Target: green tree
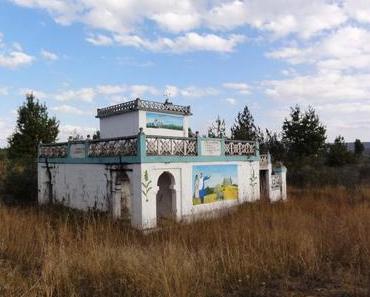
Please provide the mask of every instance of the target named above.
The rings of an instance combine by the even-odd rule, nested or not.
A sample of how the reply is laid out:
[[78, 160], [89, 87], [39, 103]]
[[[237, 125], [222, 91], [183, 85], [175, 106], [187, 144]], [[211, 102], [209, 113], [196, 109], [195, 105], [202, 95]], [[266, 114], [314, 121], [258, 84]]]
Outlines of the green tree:
[[335, 138], [334, 143], [329, 145], [329, 148], [327, 156], [327, 164], [330, 166], [342, 166], [346, 164], [352, 163], [354, 161], [352, 153], [348, 150], [347, 146], [343, 137], [339, 135]]
[[217, 116], [217, 118], [214, 123], [212, 123], [208, 130], [208, 137], [215, 138], [220, 138], [225, 137], [225, 130], [226, 132], [225, 124], [225, 120], [220, 118], [220, 116]]
[[92, 139], [95, 140], [101, 139], [100, 138], [100, 130], [97, 130], [93, 135]]
[[8, 138], [9, 145], [8, 152], [9, 161], [7, 164], [6, 175], [4, 185], [6, 194], [19, 201], [27, 202], [34, 201], [37, 196], [37, 165], [36, 161], [38, 145], [42, 142], [47, 143], [55, 142], [59, 131], [59, 123], [55, 117], [49, 117], [46, 105], [40, 104], [33, 94], [28, 94], [24, 103], [18, 110], [18, 115], [15, 132]]
[[264, 143], [262, 144], [263, 150], [263, 151], [270, 152], [273, 161], [284, 161], [286, 157], [286, 150], [281, 138], [277, 132], [273, 132], [266, 129], [266, 135]]
[[5, 175], [6, 171], [7, 157], [7, 150], [5, 149], [0, 148], [0, 194], [3, 192], [4, 182]]
[[356, 139], [354, 143], [354, 151], [355, 155], [359, 157], [360, 155], [361, 157], [363, 153], [365, 148], [364, 149], [364, 144], [358, 139]]
[[234, 124], [231, 129], [231, 136], [233, 139], [244, 140], [250, 140], [257, 141], [262, 143], [264, 139], [263, 133], [259, 127], [255, 125], [254, 119], [247, 106], [245, 106], [242, 112], [239, 112], [236, 119]]
[[285, 120], [283, 124], [282, 140], [286, 147], [289, 154], [289, 158], [293, 159], [310, 157], [316, 158], [324, 152], [326, 136], [326, 127], [321, 123], [319, 118], [314, 109], [310, 107], [303, 113], [298, 105], [291, 109], [290, 118]]
[[40, 103], [32, 93], [26, 95], [26, 100], [22, 106], [18, 110], [18, 115], [15, 132], [8, 138], [9, 146], [8, 153], [9, 159], [30, 158], [36, 158], [38, 146], [41, 142], [48, 143], [55, 142], [59, 132], [59, 123], [55, 117], [49, 117], [46, 105]]

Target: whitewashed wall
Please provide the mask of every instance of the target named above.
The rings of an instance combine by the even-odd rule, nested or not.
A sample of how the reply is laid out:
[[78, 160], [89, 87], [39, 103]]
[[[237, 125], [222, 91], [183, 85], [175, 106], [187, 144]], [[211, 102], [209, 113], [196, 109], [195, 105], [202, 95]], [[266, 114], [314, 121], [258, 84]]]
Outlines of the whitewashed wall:
[[[256, 200], [260, 198], [259, 179], [259, 162], [219, 162], [215, 163], [171, 163], [167, 164], [163, 163], [143, 164], [141, 170], [143, 175], [148, 172], [149, 178], [152, 182], [153, 188], [149, 193], [147, 199], [142, 196], [143, 206], [143, 219], [142, 223], [144, 228], [151, 228], [155, 227], [157, 223], [156, 210], [156, 198], [159, 188], [157, 185], [158, 179], [163, 172], [167, 172], [171, 173], [175, 180], [174, 190], [176, 191], [176, 197], [174, 213], [178, 221], [183, 219], [187, 220], [195, 217], [199, 217], [211, 212], [231, 207], [243, 202]], [[192, 165], [229, 165], [235, 163], [238, 167], [238, 178], [239, 200], [222, 201], [199, 205], [193, 205], [192, 196], [193, 196], [192, 173]], [[253, 178], [253, 187], [251, 180]]]
[[[105, 164], [49, 164], [52, 178], [53, 201], [69, 207], [82, 210], [95, 209], [103, 211], [111, 211], [115, 208], [120, 207], [120, 205], [113, 205], [114, 202], [113, 197], [115, 186], [117, 172], [114, 166], [107, 167]], [[125, 166], [128, 171], [125, 171], [132, 185], [131, 214], [132, 225], [140, 227], [142, 225], [141, 210], [141, 176], [140, 165], [135, 164]], [[39, 190], [38, 200], [40, 204], [48, 203], [49, 199], [48, 183], [49, 179], [45, 164], [39, 162], [38, 167], [38, 192]]]
[[[173, 202], [173, 212], [177, 220], [189, 220], [229, 208], [243, 202], [256, 200], [260, 198], [259, 161], [253, 162], [229, 162], [201, 163], [197, 162], [189, 163], [151, 163], [126, 165], [126, 172], [132, 185], [131, 214], [131, 222], [133, 226], [140, 229], [153, 228], [157, 225], [156, 195], [159, 189], [157, 184], [159, 176], [164, 172], [168, 172], [175, 178], [173, 188], [177, 194]], [[95, 209], [111, 212], [120, 205], [112, 203], [121, 203], [113, 199], [117, 172], [115, 166], [88, 164], [50, 164], [52, 178], [53, 199], [66, 206], [82, 210]], [[229, 165], [232, 164], [237, 165], [239, 196], [237, 200], [230, 200], [198, 205], [193, 205], [193, 199], [192, 170], [194, 165]], [[48, 191], [48, 176], [45, 164], [40, 163], [38, 172], [39, 184], [39, 203], [47, 203], [49, 198]], [[143, 183], [147, 182], [143, 179], [147, 171], [151, 189], [147, 196], [143, 195]]]
[[143, 132], [148, 135], [172, 136], [175, 137], [188, 137], [189, 116], [184, 116], [184, 129], [180, 131], [180, 130], [149, 128], [146, 127], [146, 111], [141, 111], [130, 112], [111, 116], [103, 118], [100, 118], [100, 134], [101, 138], [109, 138], [131, 136], [138, 134], [140, 128], [143, 128]]
[[132, 136], [138, 134], [140, 126], [139, 123], [139, 112], [135, 112], [125, 113], [102, 118], [100, 118], [100, 138], [112, 138], [117, 137]]
[[[92, 208], [107, 211], [109, 206], [110, 185], [111, 177], [104, 165], [98, 165], [90, 164], [86, 165], [82, 164], [51, 164], [49, 165], [52, 177], [53, 200], [66, 206], [78, 209], [85, 210]], [[38, 190], [43, 193], [47, 192], [46, 186], [48, 178], [46, 174], [46, 168], [39, 170], [39, 187], [44, 188]], [[39, 202], [41, 203], [46, 201], [45, 194], [40, 197]]]

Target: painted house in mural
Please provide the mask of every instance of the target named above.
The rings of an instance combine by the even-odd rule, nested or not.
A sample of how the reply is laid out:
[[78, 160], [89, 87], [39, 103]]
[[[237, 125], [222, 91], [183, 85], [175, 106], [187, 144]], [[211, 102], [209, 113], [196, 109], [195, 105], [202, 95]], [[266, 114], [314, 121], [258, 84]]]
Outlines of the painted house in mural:
[[189, 106], [175, 105], [167, 101], [163, 103], [137, 99], [132, 101], [96, 110], [100, 124], [100, 139], [94, 141], [90, 139], [60, 143], [40, 145], [38, 161], [38, 199], [40, 204], [58, 202], [66, 206], [83, 210], [93, 209], [111, 212], [114, 217], [129, 220], [134, 227], [141, 229], [155, 228], [163, 217], [179, 221], [186, 220], [227, 209], [238, 204], [263, 198], [274, 201], [286, 198], [286, 169], [283, 165], [273, 169], [269, 155], [260, 155], [257, 142], [199, 137], [198, 133], [193, 137], [189, 137], [188, 132], [191, 110]]

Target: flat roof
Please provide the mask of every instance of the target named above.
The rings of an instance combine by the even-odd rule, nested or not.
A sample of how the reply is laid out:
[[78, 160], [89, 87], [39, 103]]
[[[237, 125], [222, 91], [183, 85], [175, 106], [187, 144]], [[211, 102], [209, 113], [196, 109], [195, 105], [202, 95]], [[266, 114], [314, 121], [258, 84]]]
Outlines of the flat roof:
[[164, 102], [160, 102], [144, 100], [137, 98], [137, 99], [119, 104], [99, 109], [97, 109], [97, 113], [96, 118], [102, 118], [125, 113], [132, 112], [140, 110], [158, 112], [165, 113], [169, 113], [183, 115], [192, 115], [190, 106], [175, 105], [167, 100]]

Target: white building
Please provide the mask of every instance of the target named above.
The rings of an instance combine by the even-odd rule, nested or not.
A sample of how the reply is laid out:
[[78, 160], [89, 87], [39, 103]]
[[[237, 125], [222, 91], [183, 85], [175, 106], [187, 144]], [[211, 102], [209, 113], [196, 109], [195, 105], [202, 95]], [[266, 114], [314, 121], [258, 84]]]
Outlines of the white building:
[[161, 103], [136, 99], [136, 100], [97, 110], [97, 117], [100, 121], [100, 139], [41, 145], [39, 150], [38, 169], [38, 179], [39, 203], [61, 203], [66, 206], [83, 210], [93, 209], [111, 212], [114, 218], [129, 219], [134, 227], [141, 229], [154, 228], [161, 219], [187, 220], [226, 209], [241, 203], [265, 198], [274, 201], [286, 198], [286, 168], [282, 166], [273, 170], [269, 155], [260, 155], [257, 142], [225, 139], [205, 138], [198, 135], [192, 138], [188, 136], [189, 119], [191, 115], [190, 107], [175, 105], [169, 102]]

